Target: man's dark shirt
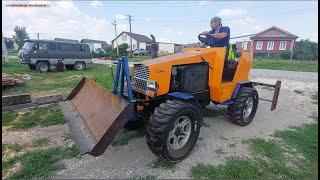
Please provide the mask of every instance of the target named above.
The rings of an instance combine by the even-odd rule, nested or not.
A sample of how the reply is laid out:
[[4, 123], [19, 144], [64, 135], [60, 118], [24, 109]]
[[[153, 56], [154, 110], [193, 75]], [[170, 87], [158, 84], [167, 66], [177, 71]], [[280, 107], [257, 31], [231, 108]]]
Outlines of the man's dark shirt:
[[[227, 36], [225, 38], [221, 39], [217, 39], [210, 35], [208, 36], [208, 40], [211, 42], [210, 45], [212, 47], [222, 47], [226, 46], [227, 47], [229, 46], [230, 34], [230, 28], [227, 26], [222, 26], [219, 31], [219, 33], [225, 32], [226, 34], [227, 32]], [[209, 30], [209, 34], [213, 34], [215, 33], [215, 30], [211, 30], [210, 32]]]

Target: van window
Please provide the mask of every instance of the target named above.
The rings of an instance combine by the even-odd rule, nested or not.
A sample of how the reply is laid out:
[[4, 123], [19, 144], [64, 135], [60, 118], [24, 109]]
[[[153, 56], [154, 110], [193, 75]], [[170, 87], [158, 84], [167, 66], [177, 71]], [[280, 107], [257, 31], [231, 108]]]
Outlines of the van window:
[[44, 43], [38, 43], [38, 49], [41, 50], [47, 50], [48, 49], [46, 44]]
[[49, 50], [56, 50], [56, 44], [52, 42], [47, 43], [49, 44]]
[[73, 45], [73, 51], [81, 51], [81, 49], [80, 45]]
[[80, 46], [81, 51], [85, 51], [85, 46], [83, 45]]
[[73, 49], [72, 45], [68, 44], [58, 44], [58, 50], [67, 51], [73, 51]]

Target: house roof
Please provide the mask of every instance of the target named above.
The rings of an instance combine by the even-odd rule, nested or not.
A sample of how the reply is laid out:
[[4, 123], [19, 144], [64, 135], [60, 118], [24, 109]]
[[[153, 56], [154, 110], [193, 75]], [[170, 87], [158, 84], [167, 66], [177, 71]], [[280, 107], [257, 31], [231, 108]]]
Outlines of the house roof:
[[[251, 37], [250, 38], [250, 39], [263, 38], [295, 38], [295, 39], [299, 37], [289, 32], [275, 26], [273, 26]], [[274, 31], [271, 30], [276, 30]]]
[[[152, 42], [152, 40], [148, 37], [144, 35], [133, 33], [131, 33], [131, 37], [137, 41], [140, 42]], [[116, 38], [115, 38], [110, 42], [115, 42], [113, 41], [124, 33], [128, 34], [130, 37], [130, 32], [123, 31], [123, 32], [119, 34]]]

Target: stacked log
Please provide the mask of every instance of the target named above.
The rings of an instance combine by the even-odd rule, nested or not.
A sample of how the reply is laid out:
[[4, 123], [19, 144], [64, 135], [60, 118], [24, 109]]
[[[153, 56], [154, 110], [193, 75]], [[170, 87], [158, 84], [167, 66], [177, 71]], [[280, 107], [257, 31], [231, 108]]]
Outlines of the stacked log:
[[5, 86], [9, 86], [17, 84], [20, 84], [24, 82], [19, 79], [17, 79], [5, 73], [2, 73], [2, 87]]

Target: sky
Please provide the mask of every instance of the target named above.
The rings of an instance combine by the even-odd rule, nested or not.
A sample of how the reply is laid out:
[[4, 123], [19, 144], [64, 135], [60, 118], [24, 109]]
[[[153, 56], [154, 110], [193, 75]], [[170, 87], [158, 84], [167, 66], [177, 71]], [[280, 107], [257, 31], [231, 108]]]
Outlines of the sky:
[[[115, 37], [115, 30], [112, 24], [114, 20], [117, 22], [117, 31], [119, 35], [123, 31], [129, 31], [129, 24], [127, 14], [133, 16], [131, 29], [133, 33], [143, 34], [149, 37], [153, 34], [158, 42], [168, 42], [185, 44], [198, 42], [197, 37], [199, 33], [210, 30], [209, 22], [212, 17], [219, 16], [222, 18], [222, 24], [230, 27], [232, 37], [258, 33], [272, 26], [276, 26], [296, 35], [301, 39], [308, 39], [318, 42], [318, 1], [2, 1], [2, 32], [5, 37], [12, 37], [14, 33], [14, 26], [25, 26], [30, 38], [35, 39], [38, 32], [41, 39], [53, 39], [57, 37], [80, 40], [85, 38], [105, 41], [109, 44]], [[9, 4], [46, 4], [46, 7], [10, 7]], [[244, 40], [248, 40], [248, 37], [231, 40], [232, 42]]]

